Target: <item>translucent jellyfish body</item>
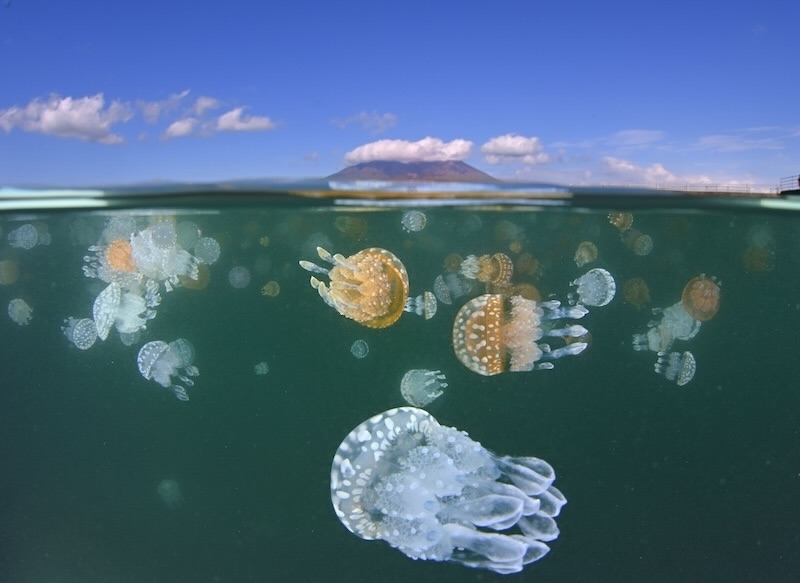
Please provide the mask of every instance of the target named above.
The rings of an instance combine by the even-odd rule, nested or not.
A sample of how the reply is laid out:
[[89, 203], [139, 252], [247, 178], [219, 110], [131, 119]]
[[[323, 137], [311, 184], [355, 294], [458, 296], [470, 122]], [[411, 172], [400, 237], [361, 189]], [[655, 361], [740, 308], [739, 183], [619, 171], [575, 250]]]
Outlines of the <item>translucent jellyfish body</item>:
[[683, 352], [659, 353], [657, 361], [654, 366], [655, 371], [665, 377], [666, 379], [674, 382], [679, 386], [685, 385], [692, 380], [696, 371], [696, 361], [694, 355], [688, 351]]
[[690, 316], [684, 309], [680, 301], [665, 309], [653, 309], [654, 313], [661, 314], [660, 320], [652, 321], [648, 324], [649, 328], [647, 332], [633, 335], [633, 348], [638, 351], [668, 352], [675, 340], [689, 340], [695, 337], [700, 329], [701, 323]]
[[582, 318], [589, 311], [583, 306], [564, 307], [556, 300], [538, 302], [518, 296], [507, 298], [499, 294], [486, 294], [471, 300], [460, 309], [454, 321], [452, 340], [455, 353], [464, 366], [481, 375], [490, 376], [509, 371], [514, 372], [553, 368], [551, 360], [581, 353], [588, 345], [584, 342], [570, 342], [556, 349], [551, 349], [550, 345], [538, 342], [543, 338], [564, 339], [576, 339], [586, 335], [589, 330], [577, 324], [562, 327], [562, 320]]
[[401, 220], [401, 224], [404, 231], [409, 232], [417, 232], [423, 230], [427, 221], [427, 217], [423, 212], [415, 210], [411, 210], [403, 213]]
[[435, 316], [438, 306], [436, 297], [431, 291], [425, 291], [424, 293], [414, 297], [409, 297], [406, 302], [404, 309], [407, 312], [415, 313], [417, 315], [422, 316], [427, 320]]
[[11, 285], [17, 281], [19, 273], [19, 269], [17, 263], [12, 260], [2, 260], [0, 263], [0, 285]]
[[250, 270], [243, 266], [235, 266], [230, 271], [228, 275], [229, 282], [232, 287], [239, 289], [245, 288], [249, 285], [251, 278]]
[[211, 265], [217, 261], [220, 255], [221, 251], [219, 244], [216, 240], [210, 237], [201, 237], [194, 246], [194, 253], [198, 260], [210, 265]]
[[182, 382], [187, 388], [194, 385], [192, 378], [199, 375], [199, 369], [192, 364], [194, 360], [194, 348], [188, 340], [180, 338], [168, 344], [163, 341], [152, 341], [145, 344], [140, 350], [137, 357], [137, 364], [140, 372], [145, 379], [152, 380], [164, 387], [172, 390], [178, 400], [187, 401], [189, 397], [184, 387], [178, 381]]
[[570, 283], [577, 287], [575, 294], [570, 294], [570, 299], [571, 303], [578, 303], [589, 306], [601, 307], [607, 305], [614, 297], [616, 290], [616, 284], [614, 278], [607, 270], [600, 268], [594, 268]]
[[39, 235], [38, 231], [34, 225], [27, 223], [9, 232], [7, 237], [9, 244], [13, 247], [29, 250], [36, 246], [39, 241]]
[[10, 301], [7, 308], [8, 314], [12, 321], [21, 326], [28, 324], [32, 318], [33, 310], [22, 298], [15, 298]]
[[538, 458], [497, 456], [459, 430], [441, 425], [423, 409], [402, 407], [378, 414], [355, 428], [344, 440], [334, 456], [331, 473], [331, 498], [337, 517], [349, 531], [366, 540], [382, 539], [412, 559], [451, 562], [504, 574], [518, 572], [526, 565], [542, 558], [550, 551], [545, 542], [555, 540], [560, 533], [554, 519], [567, 499], [552, 484], [556, 475], [548, 463]]
[[400, 387], [401, 393], [406, 402], [415, 407], [424, 407], [440, 396], [445, 392], [442, 390], [448, 386], [445, 375], [438, 370], [413, 369], [406, 372], [401, 381]]
[[177, 234], [173, 225], [166, 221], [162, 221], [133, 235], [130, 240], [131, 250], [131, 256], [139, 272], [145, 277], [158, 282], [163, 282], [166, 290], [171, 291], [173, 286], [179, 284], [179, 277], [189, 277], [196, 280], [198, 276], [198, 259], [179, 246], [177, 242]]
[[335, 309], [342, 315], [368, 327], [375, 328], [384, 328], [396, 322], [402, 314], [408, 297], [409, 285], [407, 272], [401, 261], [387, 249], [373, 248], [366, 249], [346, 258], [339, 254], [332, 255], [322, 248], [316, 247], [319, 257], [333, 266], [328, 269], [307, 261], [300, 261], [300, 266], [310, 272], [327, 275], [330, 279], [329, 285], [312, 276], [310, 282], [327, 304]]
[[454, 273], [448, 273], [445, 275], [438, 275], [435, 279], [433, 287], [434, 294], [440, 302], [447, 305], [451, 305], [454, 300], [468, 294], [472, 291], [472, 284], [460, 274]]
[[183, 502], [183, 496], [179, 485], [175, 480], [169, 479], [165, 479], [160, 482], [157, 487], [157, 492], [162, 501], [170, 510], [174, 510], [181, 506]]
[[363, 359], [368, 355], [369, 351], [369, 347], [366, 341], [362, 339], [357, 339], [352, 345], [350, 351], [353, 356], [358, 359]]
[[585, 241], [580, 243], [575, 253], [574, 260], [577, 266], [580, 267], [593, 262], [597, 259], [598, 253], [597, 247], [591, 241]]
[[80, 319], [72, 318], [68, 318], [65, 322], [62, 330], [69, 341], [82, 350], [86, 350], [92, 347], [96, 341], [98, 336], [94, 320], [87, 318]]
[[145, 286], [135, 286], [127, 291], [116, 281], [112, 281], [96, 298], [93, 307], [93, 317], [97, 330], [98, 337], [102, 340], [106, 339], [112, 327], [116, 327], [119, 333], [132, 334], [146, 328], [147, 321], [155, 317], [156, 313], [153, 308], [159, 305], [161, 300], [158, 290], [158, 285], [150, 279]]
[[686, 285], [682, 293], [681, 303], [685, 311], [694, 319], [698, 321], [704, 322], [713, 318], [719, 310], [720, 300], [720, 286], [718, 281], [714, 278], [703, 275], [691, 279]]
[[269, 367], [267, 363], [265, 362], [258, 362], [254, 367], [254, 371], [256, 375], [266, 375], [269, 371]]

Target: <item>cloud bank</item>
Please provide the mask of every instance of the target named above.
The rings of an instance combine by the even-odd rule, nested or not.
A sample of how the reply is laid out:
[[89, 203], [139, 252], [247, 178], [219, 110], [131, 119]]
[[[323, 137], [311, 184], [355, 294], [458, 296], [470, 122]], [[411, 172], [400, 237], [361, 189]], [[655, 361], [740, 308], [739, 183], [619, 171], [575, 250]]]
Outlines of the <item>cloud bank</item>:
[[387, 160], [403, 162], [438, 161], [462, 161], [469, 157], [473, 146], [473, 142], [461, 139], [455, 139], [449, 142], [444, 142], [438, 138], [427, 137], [415, 142], [404, 140], [380, 140], [360, 146], [345, 154], [345, 163], [354, 164], [379, 160]]
[[526, 137], [514, 134], [506, 134], [491, 139], [482, 146], [481, 150], [487, 163], [492, 164], [520, 163], [532, 165], [550, 162], [550, 157], [544, 150], [538, 137]]

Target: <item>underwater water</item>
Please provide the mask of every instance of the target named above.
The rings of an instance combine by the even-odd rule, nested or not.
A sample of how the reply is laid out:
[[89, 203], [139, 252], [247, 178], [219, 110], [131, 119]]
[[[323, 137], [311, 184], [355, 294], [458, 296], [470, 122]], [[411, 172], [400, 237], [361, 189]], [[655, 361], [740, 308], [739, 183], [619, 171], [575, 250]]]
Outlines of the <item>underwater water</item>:
[[[151, 197], [119, 209], [7, 210], [0, 217], [0, 580], [13, 582], [84, 581], [452, 581], [532, 580], [543, 581], [792, 581], [800, 568], [800, 391], [797, 386], [797, 323], [800, 312], [800, 214], [724, 204], [696, 208], [691, 200], [644, 203], [640, 200], [556, 205], [425, 205], [411, 199], [397, 206], [340, 205], [286, 198], [186, 198]], [[399, 385], [410, 369], [441, 371], [447, 384], [424, 408], [441, 426], [456, 428], [495, 456], [536, 456], [553, 467], [556, 486], [567, 501], [555, 519], [559, 533], [545, 542], [550, 552], [511, 576], [446, 560], [413, 560], [383, 540], [362, 540], [342, 524], [330, 499], [333, 457], [353, 429], [379, 413], [407, 405]], [[458, 311], [474, 298], [493, 292], [511, 320], [510, 297], [538, 290], [542, 301], [583, 304], [572, 282], [595, 267], [612, 275], [617, 291], [606, 305], [587, 305], [584, 317], [553, 319], [560, 326], [581, 324], [586, 347], [556, 358], [546, 347], [533, 370], [481, 375], [467, 367], [452, 346]], [[344, 294], [327, 305], [309, 278], [326, 282], [336, 276], [316, 247], [347, 258], [372, 247], [387, 250], [404, 265], [410, 298], [432, 291], [439, 275], [461, 296], [439, 303], [433, 317], [404, 312], [383, 328], [368, 327], [342, 314], [357, 298]], [[718, 312], [688, 319], [691, 333], [668, 338], [661, 375], [654, 369], [660, 356], [646, 345], [635, 351], [633, 335], [662, 330], [664, 309], [681, 302], [684, 285], [703, 273], [720, 286]], [[514, 268], [506, 281], [487, 282], [464, 275], [480, 257], [505, 254]], [[68, 318], [92, 320], [109, 335], [80, 350], [61, 330]], [[665, 373], [671, 352], [692, 354], [697, 371], [680, 386]], [[457, 494], [438, 496], [443, 509], [430, 520], [462, 524]], [[649, 301], [637, 306], [625, 297], [625, 283], [635, 277], [647, 282]], [[203, 260], [196, 242], [202, 235], [219, 243], [219, 258]], [[575, 256], [582, 242], [593, 242], [598, 257], [579, 266]], [[610, 213], [630, 213], [634, 223], [622, 230], [608, 220]], [[148, 365], [136, 361], [144, 344], [159, 341]], [[17, 298], [33, 310], [14, 317], [4, 307]], [[117, 256], [108, 251], [114, 240], [138, 238]], [[95, 311], [98, 296], [116, 295], [109, 312]], [[406, 479], [400, 456], [385, 481]], [[560, 336], [544, 336], [537, 345], [568, 346]], [[312, 262], [330, 273], [308, 273], [298, 262]], [[476, 484], [472, 469], [454, 488]], [[484, 261], [485, 277], [495, 277], [494, 265]]]

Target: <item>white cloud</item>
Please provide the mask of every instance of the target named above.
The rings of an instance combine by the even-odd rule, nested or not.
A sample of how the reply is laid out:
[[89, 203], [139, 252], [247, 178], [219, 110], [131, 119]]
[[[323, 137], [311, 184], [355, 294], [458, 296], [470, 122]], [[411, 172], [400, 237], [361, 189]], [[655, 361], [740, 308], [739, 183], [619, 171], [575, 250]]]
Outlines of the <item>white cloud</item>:
[[358, 114], [341, 119], [335, 119], [330, 122], [337, 127], [342, 128], [355, 124], [361, 125], [365, 129], [373, 133], [381, 133], [396, 125], [397, 121], [397, 115], [390, 113], [379, 114], [376, 110], [370, 113], [363, 111]]
[[46, 100], [35, 99], [23, 108], [15, 106], [0, 110], [0, 127], [8, 133], [16, 128], [26, 131], [110, 144], [122, 143], [123, 138], [111, 132], [111, 128], [114, 124], [127, 121], [133, 116], [129, 105], [114, 100], [106, 108], [103, 93], [98, 94], [81, 98], [63, 97], [52, 95]]
[[663, 139], [664, 131], [656, 130], [630, 129], [616, 132], [608, 140], [611, 144], [624, 147], [638, 147], [650, 145]]
[[684, 184], [703, 185], [712, 183], [711, 178], [705, 175], [678, 175], [668, 170], [660, 163], [655, 163], [648, 166], [641, 166], [627, 160], [608, 156], [602, 158], [601, 173], [619, 182], [634, 184], [651, 185], [671, 185]]
[[388, 160], [404, 162], [464, 160], [469, 157], [473, 144], [470, 140], [456, 139], [449, 142], [444, 142], [437, 138], [427, 137], [415, 142], [405, 140], [381, 140], [363, 145], [345, 154], [345, 163], [352, 164], [378, 160]]
[[167, 99], [160, 101], [142, 101], [140, 100], [136, 102], [137, 107], [141, 110], [142, 115], [147, 123], [156, 123], [161, 115], [176, 108], [185, 97], [189, 95], [189, 90], [184, 90], [183, 92], [170, 95]]
[[194, 118], [186, 118], [175, 121], [171, 124], [164, 133], [162, 137], [165, 139], [187, 136], [192, 134], [198, 125], [198, 120]]
[[198, 116], [202, 116], [206, 111], [219, 108], [221, 105], [220, 101], [214, 98], [206, 96], [201, 96], [196, 99], [194, 104], [193, 109], [194, 114]]
[[506, 134], [491, 139], [481, 147], [481, 151], [484, 155], [486, 162], [493, 164], [514, 163], [514, 162], [532, 165], [550, 162], [550, 156], [545, 152], [538, 137], [528, 137], [512, 134]]
[[219, 131], [262, 131], [274, 129], [275, 125], [268, 117], [260, 116], [249, 116], [243, 115], [244, 108], [239, 107], [219, 116], [216, 123], [216, 129]]

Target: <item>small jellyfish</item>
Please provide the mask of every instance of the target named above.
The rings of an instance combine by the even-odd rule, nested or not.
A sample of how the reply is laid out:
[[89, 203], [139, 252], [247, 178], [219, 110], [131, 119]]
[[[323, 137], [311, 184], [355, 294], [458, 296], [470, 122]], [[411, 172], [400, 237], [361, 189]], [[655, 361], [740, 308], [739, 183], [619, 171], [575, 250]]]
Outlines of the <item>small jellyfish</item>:
[[198, 263], [197, 268], [197, 277], [193, 278], [187, 275], [179, 276], [179, 283], [181, 287], [191, 290], [202, 290], [206, 288], [210, 282], [211, 276], [211, 271], [207, 263]]
[[410, 210], [402, 214], [401, 222], [403, 230], [407, 232], [418, 232], [425, 228], [427, 220], [426, 216], [423, 212], [416, 210]]
[[0, 261], [0, 285], [11, 285], [17, 281], [19, 273], [19, 269], [17, 263], [14, 261], [9, 259]]
[[342, 442], [334, 457], [331, 470], [331, 500], [337, 517], [348, 530], [365, 540], [383, 540], [412, 559], [450, 562], [503, 574], [519, 572], [524, 566], [542, 558], [550, 550], [546, 543], [555, 540], [560, 533], [555, 521], [567, 499], [553, 484], [555, 472], [546, 461], [533, 457], [497, 456], [460, 430], [444, 426], [424, 410], [412, 407], [401, 407], [375, 415], [355, 428]]
[[260, 246], [264, 247], [268, 247], [271, 241], [270, 242], [270, 237], [267, 235], [263, 235], [259, 238], [258, 242]]
[[280, 291], [280, 285], [275, 281], [273, 280], [266, 283], [261, 289], [261, 294], [265, 296], [271, 297], [275, 297], [279, 295]]
[[518, 257], [515, 263], [515, 270], [521, 274], [526, 275], [534, 275], [540, 270], [540, 262], [529, 252], [525, 252]]
[[386, 249], [374, 248], [365, 249], [347, 258], [339, 254], [332, 255], [321, 247], [316, 247], [319, 257], [333, 266], [329, 269], [325, 268], [308, 261], [300, 260], [300, 266], [310, 272], [326, 275], [331, 279], [328, 285], [312, 275], [310, 282], [325, 302], [344, 316], [370, 328], [384, 328], [396, 322], [402, 314], [408, 297], [409, 285], [407, 272], [401, 261], [392, 253]]
[[406, 402], [411, 405], [417, 407], [424, 407], [440, 396], [445, 392], [442, 390], [448, 386], [445, 375], [438, 370], [411, 369], [405, 373], [401, 381], [400, 387], [401, 393]]
[[183, 504], [183, 496], [177, 481], [170, 479], [165, 479], [160, 482], [157, 487], [157, 491], [159, 496], [165, 505], [171, 510], [175, 510]]
[[267, 363], [262, 361], [262, 362], [257, 363], [254, 367], [254, 371], [256, 375], [266, 375], [269, 371], [269, 367]]
[[249, 270], [243, 266], [235, 266], [230, 271], [228, 275], [229, 282], [231, 286], [237, 289], [241, 289], [246, 287], [249, 285], [251, 277]]
[[461, 263], [461, 274], [470, 279], [476, 279], [484, 283], [499, 286], [505, 285], [509, 283], [514, 273], [514, 264], [508, 256], [502, 253], [496, 253], [492, 255], [485, 255], [478, 257], [474, 255], [470, 255]]
[[570, 283], [570, 285], [578, 286], [576, 292], [577, 298], [570, 294], [570, 299], [575, 303], [591, 306], [599, 307], [607, 305], [614, 298], [616, 290], [616, 284], [614, 278], [607, 270], [600, 268], [595, 268], [590, 270], [585, 274]]
[[10, 245], [13, 247], [29, 250], [36, 246], [39, 241], [39, 233], [35, 226], [29, 223], [21, 226], [9, 232], [7, 237]]
[[338, 217], [334, 221], [335, 227], [345, 236], [352, 239], [360, 239], [367, 235], [368, 229], [368, 223], [365, 218], [360, 217], [343, 215]]
[[689, 350], [682, 353], [678, 352], [665, 353], [661, 351], [658, 355], [658, 359], [654, 366], [654, 370], [668, 380], [673, 381], [679, 386], [685, 385], [691, 381], [696, 371], [696, 361], [694, 356]]
[[92, 347], [98, 338], [97, 329], [93, 320], [89, 318], [77, 319], [72, 317], [65, 320], [62, 330], [69, 341], [82, 350], [86, 350]]
[[28, 324], [32, 318], [33, 309], [22, 299], [16, 298], [10, 301], [7, 308], [9, 316], [16, 324], [23, 326]]
[[644, 280], [640, 278], [633, 278], [626, 281], [623, 287], [623, 296], [625, 301], [637, 308], [639, 308], [650, 302], [649, 288]]
[[593, 262], [597, 259], [598, 253], [597, 247], [591, 242], [585, 241], [580, 243], [575, 253], [574, 260], [577, 266], [580, 267]]
[[220, 255], [220, 245], [216, 240], [210, 237], [201, 237], [194, 246], [194, 253], [198, 260], [210, 265], [214, 264], [218, 259]]
[[461, 264], [463, 263], [464, 259], [460, 254], [456, 253], [449, 253], [445, 258], [443, 263], [445, 270], [449, 273], [459, 273], [461, 269]]
[[430, 319], [436, 314], [438, 306], [436, 297], [431, 291], [425, 291], [424, 293], [415, 297], [409, 297], [406, 302], [404, 309], [407, 312], [415, 313], [416, 315], [423, 316], [426, 320]]
[[628, 229], [622, 232], [621, 236], [624, 244], [638, 256], [645, 256], [650, 254], [653, 248], [653, 241], [651, 237], [635, 229]]
[[608, 215], [609, 222], [621, 232], [626, 230], [630, 228], [633, 223], [633, 217], [631, 213], [625, 212], [615, 212]]
[[439, 301], [446, 305], [452, 305], [452, 297], [442, 275], [438, 275], [434, 280], [433, 289], [435, 295], [438, 300]]
[[675, 340], [689, 340], [695, 337], [700, 329], [701, 323], [686, 312], [681, 303], [680, 301], [665, 309], [653, 309], [654, 314], [661, 313], [661, 320], [653, 321], [648, 324], [649, 328], [647, 332], [633, 335], [633, 348], [638, 351], [667, 352]]
[[189, 377], [199, 376], [199, 369], [192, 364], [194, 360], [194, 348], [188, 340], [180, 338], [168, 344], [162, 341], [151, 341], [142, 346], [137, 357], [137, 366], [144, 379], [153, 380], [163, 387], [171, 389], [179, 400], [188, 401], [189, 397], [184, 387], [173, 381], [172, 377], [175, 377], [188, 387], [194, 386], [194, 381]]
[[350, 351], [353, 356], [358, 359], [363, 359], [368, 355], [369, 351], [369, 347], [366, 341], [362, 339], [358, 339], [353, 342]]
[[688, 314], [697, 321], [704, 322], [713, 318], [719, 310], [720, 300], [720, 286], [718, 281], [714, 278], [701, 275], [689, 281], [684, 288], [681, 299], [681, 303]]
[[508, 371], [515, 372], [554, 368], [551, 360], [570, 355], [580, 354], [588, 345], [584, 342], [572, 342], [554, 350], [547, 344], [538, 342], [543, 338], [563, 339], [567, 337], [579, 337], [588, 334], [588, 330], [582, 326], [575, 324], [562, 328], [558, 328], [561, 320], [582, 318], [589, 311], [583, 306], [564, 307], [556, 300], [538, 302], [518, 296], [507, 298], [499, 294], [485, 294], [471, 300], [460, 309], [454, 321], [452, 340], [455, 353], [464, 366], [481, 375], [490, 376]]
[[765, 272], [773, 270], [775, 266], [775, 253], [770, 249], [754, 246], [748, 246], [742, 254], [742, 261], [745, 271], [750, 273], [759, 272]]
[[191, 249], [195, 247], [200, 237], [200, 231], [198, 225], [192, 221], [185, 220], [187, 221], [180, 221], [176, 226], [176, 235], [178, 244], [185, 249]]

